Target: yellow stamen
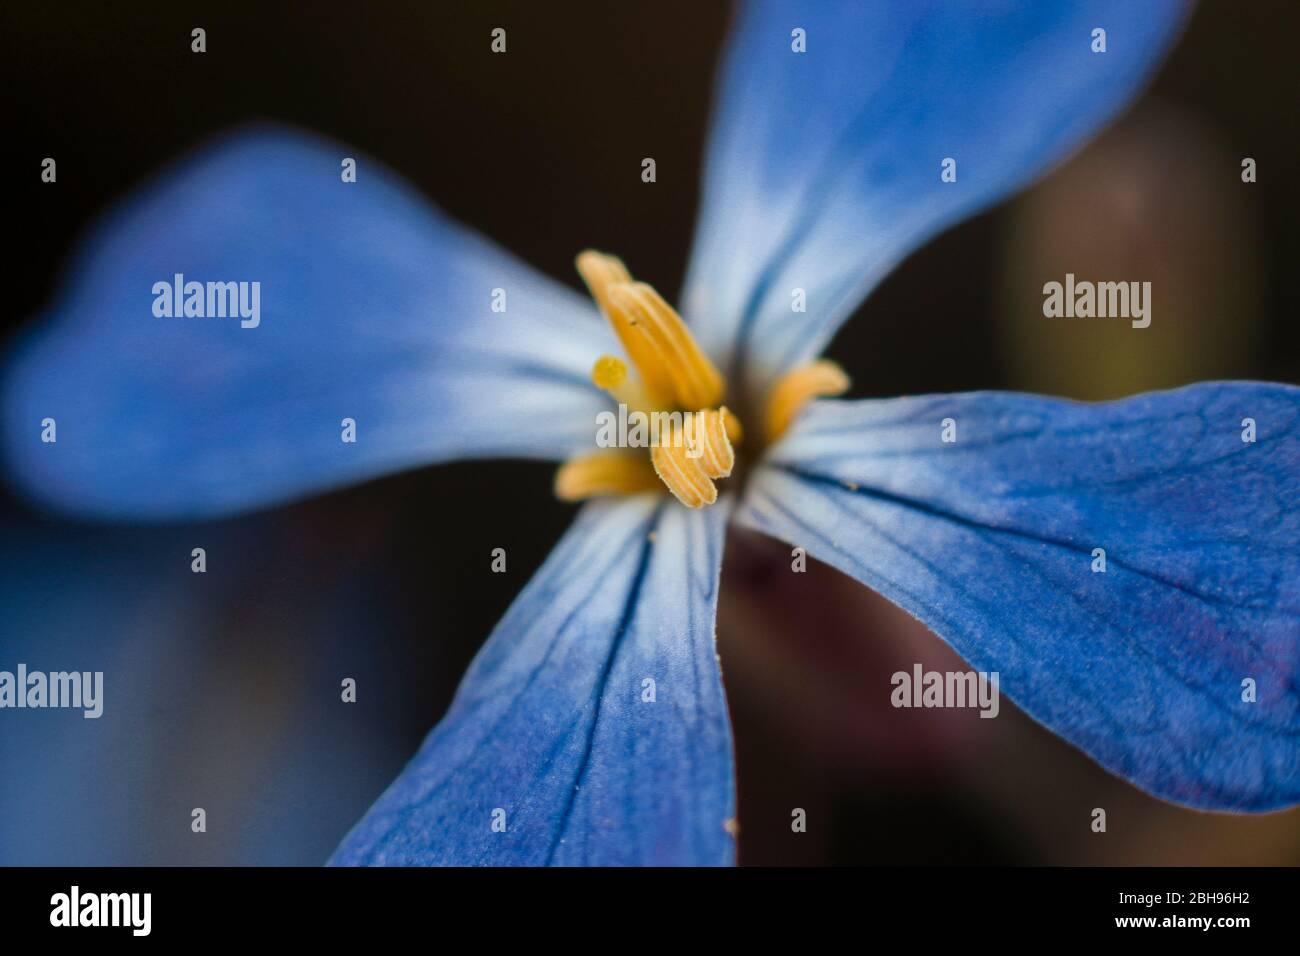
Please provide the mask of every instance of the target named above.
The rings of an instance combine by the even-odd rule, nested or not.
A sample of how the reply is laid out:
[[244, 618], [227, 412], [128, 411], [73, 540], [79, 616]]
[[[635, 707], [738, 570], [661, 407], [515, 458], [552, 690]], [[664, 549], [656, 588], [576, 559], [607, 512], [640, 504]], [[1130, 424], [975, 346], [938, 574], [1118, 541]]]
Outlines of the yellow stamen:
[[640, 382], [630, 375], [626, 363], [614, 356], [604, 354], [595, 362], [591, 375], [592, 383], [632, 410], [649, 411], [654, 409], [654, 402]]
[[663, 438], [660, 444], [651, 448], [651, 459], [655, 472], [676, 498], [689, 508], [697, 508], [714, 503], [717, 498], [716, 486], [704, 470], [700, 458], [692, 456], [686, 442], [682, 440], [681, 433], [674, 429], [672, 434]]
[[632, 281], [631, 275], [622, 261], [614, 256], [589, 249], [580, 253], [575, 260], [576, 267], [601, 310], [608, 313], [608, 302], [607, 289], [611, 283]]
[[554, 490], [557, 497], [566, 501], [576, 501], [603, 495], [625, 495], [657, 490], [662, 487], [653, 468], [643, 454], [610, 451], [578, 456], [563, 464], [557, 472], [554, 481]]
[[729, 477], [735, 466], [735, 446], [744, 436], [739, 422], [726, 406], [717, 407], [725, 391], [725, 381], [695, 341], [681, 317], [649, 284], [635, 282], [620, 259], [587, 249], [576, 258], [577, 269], [618, 336], [632, 365], [612, 355], [599, 356], [592, 369], [592, 382], [631, 409], [653, 414], [670, 413], [677, 424], [658, 436], [647, 461], [634, 455], [602, 453], [578, 457], [565, 464], [556, 475], [556, 495], [568, 501], [600, 494], [627, 494], [658, 487], [660, 480], [686, 507], [697, 508], [714, 503], [718, 495], [714, 479]]
[[[652, 375], [643, 371], [647, 379], [665, 377], [671, 382], [677, 405], [691, 410], [714, 406], [720, 401], [725, 389], [723, 378], [697, 344], [679, 315], [647, 283], [630, 283], [613, 283], [607, 290], [611, 308], [650, 349], [658, 366]], [[641, 369], [641, 359], [634, 359]]]
[[774, 442], [782, 436], [805, 405], [814, 398], [836, 396], [847, 390], [850, 384], [848, 377], [836, 363], [822, 359], [794, 369], [779, 379], [769, 393], [764, 418], [765, 436], [768, 442]]
[[626, 315], [612, 306], [609, 291], [615, 285], [629, 283], [633, 280], [624, 264], [618, 258], [600, 253], [594, 250], [584, 250], [575, 260], [577, 268], [592, 296], [614, 329], [624, 349], [633, 362], [655, 407], [662, 407], [670, 402], [673, 391], [673, 380], [659, 358], [652, 344], [634, 329]]
[[734, 446], [743, 443], [744, 430], [740, 421], [726, 406], [722, 406], [719, 411], [726, 414], [723, 420], [727, 435]]
[[699, 462], [704, 473], [711, 479], [726, 477], [731, 474], [735, 461], [735, 454], [727, 433], [725, 421], [728, 416], [725, 407], [717, 410], [707, 409], [695, 413], [692, 434], [688, 434], [690, 452]]

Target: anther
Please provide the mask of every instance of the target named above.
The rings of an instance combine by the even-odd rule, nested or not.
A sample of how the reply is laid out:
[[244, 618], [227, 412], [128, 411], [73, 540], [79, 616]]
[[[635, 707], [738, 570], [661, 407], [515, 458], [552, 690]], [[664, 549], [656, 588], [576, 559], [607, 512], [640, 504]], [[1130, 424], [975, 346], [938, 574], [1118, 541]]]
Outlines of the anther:
[[651, 448], [651, 459], [656, 473], [672, 494], [683, 504], [692, 509], [715, 503], [717, 496], [716, 486], [705, 471], [700, 458], [692, 455], [679, 430], [673, 430], [671, 434], [663, 437], [661, 443]]
[[673, 392], [673, 380], [650, 342], [633, 328], [627, 316], [612, 304], [610, 292], [614, 286], [632, 282], [631, 276], [620, 259], [593, 250], [585, 250], [576, 257], [576, 265], [593, 298], [613, 328], [641, 378], [643, 385], [656, 408], [670, 403]]
[[653, 468], [643, 454], [610, 451], [578, 456], [563, 464], [557, 472], [554, 481], [554, 492], [560, 500], [575, 501], [606, 495], [625, 495], [660, 490], [662, 486]]
[[823, 359], [794, 369], [780, 378], [771, 389], [766, 406], [764, 418], [764, 436], [769, 443], [776, 441], [784, 434], [800, 411], [814, 398], [836, 396], [847, 390], [850, 384], [849, 378], [836, 363]]
[[630, 331], [649, 347], [656, 363], [655, 378], [665, 378], [671, 382], [677, 405], [684, 408], [697, 409], [715, 406], [720, 401], [725, 388], [723, 378], [697, 344], [682, 319], [652, 287], [645, 283], [614, 283], [607, 289], [611, 309], [627, 322]]
[[692, 456], [697, 458], [705, 474], [712, 479], [727, 477], [731, 474], [735, 461], [735, 454], [726, 429], [725, 420], [728, 416], [725, 407], [720, 409], [707, 409], [695, 413], [689, 441], [689, 450]]

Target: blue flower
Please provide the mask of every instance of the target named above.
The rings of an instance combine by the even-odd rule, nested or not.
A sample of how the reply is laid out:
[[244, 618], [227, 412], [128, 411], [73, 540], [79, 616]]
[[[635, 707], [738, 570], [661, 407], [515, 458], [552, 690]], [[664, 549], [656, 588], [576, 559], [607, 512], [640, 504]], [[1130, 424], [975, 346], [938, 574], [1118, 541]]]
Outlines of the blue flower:
[[[1181, 2], [1108, 3], [750, 3], [741, 11], [723, 68], [696, 243], [681, 301], [690, 325], [614, 257], [588, 250], [577, 261], [599, 309], [442, 216], [364, 157], [355, 183], [340, 183], [340, 146], [275, 129], [244, 132], [202, 152], [111, 218], [90, 241], [48, 323], [18, 349], [7, 381], [5, 446], [13, 475], [36, 498], [95, 516], [163, 519], [228, 514], [455, 457], [518, 456], [562, 460], [556, 492], [591, 501], [485, 644], [442, 723], [335, 854], [334, 863], [727, 864], [735, 857], [731, 737], [713, 637], [724, 528], [730, 518], [804, 548], [908, 609], [1040, 722], [1149, 793], [1196, 808], [1261, 811], [1300, 802], [1296, 675], [1300, 629], [1300, 389], [1267, 383], [1207, 383], [1096, 406], [1004, 392], [833, 402], [848, 381], [818, 355], [865, 295], [905, 256], [942, 229], [1020, 189], [1082, 143], [1139, 91], [1182, 23]], [[144, 291], [179, 274], [196, 280], [261, 281], [261, 322], [155, 317]], [[615, 405], [685, 414], [648, 453], [595, 449], [596, 422]], [[45, 418], [58, 421], [57, 445], [36, 438]], [[340, 442], [342, 419], [356, 423], [358, 441]], [[732, 473], [749, 454], [747, 484]]]

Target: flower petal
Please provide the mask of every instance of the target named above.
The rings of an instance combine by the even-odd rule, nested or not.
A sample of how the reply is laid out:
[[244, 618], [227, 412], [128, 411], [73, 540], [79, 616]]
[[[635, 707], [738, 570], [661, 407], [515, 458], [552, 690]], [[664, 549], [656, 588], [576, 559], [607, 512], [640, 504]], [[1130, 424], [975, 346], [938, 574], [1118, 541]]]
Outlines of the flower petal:
[[[1001, 687], [1032, 717], [1143, 789], [1170, 801], [1206, 809], [1266, 810], [1300, 802], [1300, 411], [1300, 389], [1281, 384], [1208, 383], [1097, 405], [1008, 393], [980, 393], [814, 405], [754, 481], [742, 521], [800, 546], [901, 605], [948, 642], [978, 670], [1001, 672]], [[942, 441], [944, 419], [956, 423], [956, 443]], [[1247, 417], [1255, 422], [1256, 442], [1243, 441]], [[1243, 700], [1248, 677], [1256, 689], [1257, 703]]]
[[[211, 515], [261, 506], [438, 460], [501, 455], [560, 458], [592, 444], [596, 413], [609, 403], [587, 380], [593, 359], [614, 346], [613, 336], [585, 297], [551, 281], [440, 213], [375, 162], [337, 144], [289, 131], [259, 128], [230, 135], [170, 170], [110, 216], [87, 243], [48, 319], [23, 342], [10, 367], [4, 396], [5, 450], [16, 481], [33, 496], [62, 508], [99, 515], [162, 518]], [[178, 275], [197, 282], [260, 282], [260, 319], [156, 317], [153, 285]], [[342, 157], [357, 159], [356, 182], [341, 181]], [[42, 420], [55, 419], [58, 443], [42, 443]], [[356, 421], [356, 443], [342, 441], [344, 418]], [[504, 289], [506, 312], [492, 310], [494, 289]]]
[[[397, 755], [389, 707], [338, 707], [340, 679], [345, 673], [372, 687], [399, 666], [394, 660], [371, 663], [372, 647], [358, 648], [357, 634], [383, 631], [389, 608], [401, 599], [378, 563], [352, 560], [341, 547], [304, 555], [300, 519], [254, 518], [206, 526], [176, 525], [110, 529], [37, 519], [0, 506], [0, 673], [0, 699], [20, 667], [50, 676], [45, 708], [0, 706], [0, 866], [314, 865], [389, 777]], [[82, 707], [56, 707], [54, 674], [83, 674], [66, 688]], [[190, 832], [191, 810], [205, 808], [216, 840], [201, 839]], [[392, 681], [386, 702], [412, 704], [413, 686]], [[203, 544], [211, 564], [204, 574], [191, 573], [191, 547]]]
[[727, 508], [722, 504], [693, 513], [660, 495], [590, 504], [495, 630], [470, 669], [448, 714], [430, 734], [417, 756], [339, 847], [333, 864], [561, 864], [730, 864], [735, 844], [724, 824], [735, 814], [730, 732], [714, 641], [717, 588]]
[[[1030, 0], [863, 3], [858, 0], [761, 0], [743, 5], [723, 66], [703, 189], [703, 206], [681, 305], [705, 348], [732, 375], [743, 368], [751, 392], [761, 395], [775, 374], [816, 356], [871, 289], [907, 255], [941, 230], [1023, 187], [1084, 140], [1134, 96], [1170, 42], [1188, 7], [1182, 0], [1114, 0], [1085, 4]], [[1107, 30], [1107, 52], [1092, 53], [1092, 29]], [[957, 181], [941, 182], [941, 162], [956, 159]], [[806, 290], [806, 312], [792, 310], [794, 289]], [[795, 29], [806, 31], [806, 53], [793, 52]]]

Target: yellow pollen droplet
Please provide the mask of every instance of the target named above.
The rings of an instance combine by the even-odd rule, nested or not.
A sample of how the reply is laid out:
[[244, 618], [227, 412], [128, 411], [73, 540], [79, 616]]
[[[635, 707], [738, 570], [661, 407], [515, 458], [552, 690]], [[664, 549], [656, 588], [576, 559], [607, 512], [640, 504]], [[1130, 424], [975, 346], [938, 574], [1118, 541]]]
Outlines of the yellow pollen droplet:
[[591, 377], [593, 384], [605, 391], [618, 402], [627, 406], [629, 410], [649, 411], [654, 408], [654, 401], [639, 381], [630, 375], [626, 363], [614, 356], [604, 355], [599, 358], [593, 366]]
[[616, 357], [608, 355], [603, 355], [596, 362], [593, 368], [592, 375], [593, 384], [606, 391], [611, 391], [623, 385], [628, 376], [628, 371], [625, 363]]
[[554, 491], [557, 497], [566, 501], [577, 501], [604, 495], [625, 495], [660, 490], [662, 486], [652, 466], [643, 454], [612, 451], [578, 456], [563, 464], [557, 472], [554, 481]]
[[847, 390], [850, 384], [849, 378], [835, 362], [822, 359], [794, 369], [782, 376], [774, 385], [769, 393], [764, 416], [764, 436], [769, 443], [774, 442], [783, 435], [800, 411], [814, 398], [836, 396]]

